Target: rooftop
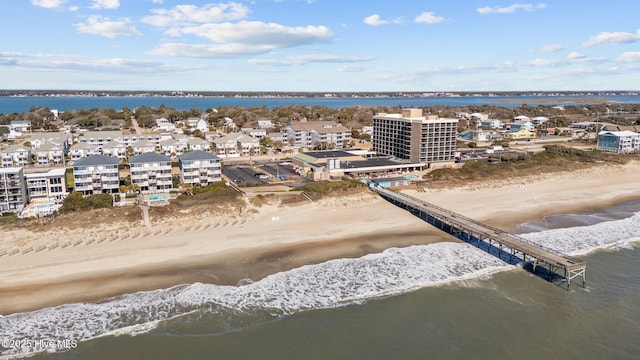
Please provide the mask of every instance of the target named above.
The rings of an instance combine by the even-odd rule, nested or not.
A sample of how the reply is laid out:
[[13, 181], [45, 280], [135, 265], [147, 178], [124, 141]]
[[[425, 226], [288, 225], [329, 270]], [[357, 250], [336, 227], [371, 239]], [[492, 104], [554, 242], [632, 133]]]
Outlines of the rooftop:
[[5, 168], [0, 168], [0, 174], [16, 174], [23, 170], [23, 168], [21, 167], [7, 167]]
[[130, 164], [139, 163], [144, 163], [165, 162], [171, 162], [171, 158], [167, 156], [158, 153], [152, 152], [148, 152], [132, 157], [128, 160]]
[[25, 176], [27, 178], [50, 177], [59, 176], [64, 176], [66, 172], [66, 168], [55, 168], [45, 172], [40, 172], [26, 173]]
[[361, 168], [374, 167], [389, 166], [408, 165], [409, 163], [384, 157], [378, 158], [371, 158], [358, 161], [353, 161], [341, 162], [340, 167], [345, 169], [350, 168]]
[[102, 155], [92, 155], [78, 160], [74, 162], [74, 167], [79, 166], [85, 166], [108, 165], [118, 165], [120, 161], [114, 157]]
[[191, 151], [178, 156], [179, 160], [219, 160], [219, 157], [213, 154], [200, 150], [194, 150], [196, 151]]
[[335, 151], [318, 151], [304, 152], [304, 154], [312, 157], [320, 159], [323, 158], [334, 158], [347, 157], [351, 157], [354, 155], [345, 151], [337, 150]]

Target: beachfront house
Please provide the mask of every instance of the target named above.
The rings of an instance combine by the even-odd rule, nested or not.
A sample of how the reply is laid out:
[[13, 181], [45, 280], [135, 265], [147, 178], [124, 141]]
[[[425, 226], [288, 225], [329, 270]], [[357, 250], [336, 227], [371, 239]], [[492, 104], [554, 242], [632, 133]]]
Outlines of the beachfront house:
[[181, 155], [187, 148], [180, 142], [172, 138], [171, 139], [164, 140], [159, 143], [160, 153], [161, 153], [167, 156], [174, 157], [177, 155]]
[[172, 187], [171, 158], [165, 155], [153, 152], [147, 152], [131, 157], [129, 161], [131, 172], [131, 182], [134, 187], [144, 193], [148, 193], [169, 192]]
[[62, 168], [56, 168], [45, 172], [29, 173], [25, 174], [27, 193], [29, 203], [36, 202], [53, 202], [58, 203], [62, 202], [67, 195], [66, 169]]
[[479, 142], [483, 142], [502, 141], [502, 136], [498, 131], [492, 130], [485, 130], [481, 129], [475, 130], [470, 129], [462, 132], [458, 134], [458, 138], [465, 140]]
[[113, 141], [122, 141], [123, 136], [122, 131], [116, 130], [118, 131], [87, 131], [82, 134], [77, 140], [82, 143], [86, 143], [93, 146], [101, 151], [104, 144]]
[[504, 138], [511, 140], [523, 140], [532, 139], [536, 138], [536, 133], [531, 131], [523, 130], [519, 130], [521, 131], [505, 133], [503, 134]]
[[534, 131], [535, 127], [533, 123], [531, 121], [527, 120], [515, 120], [517, 121], [513, 121], [510, 125], [510, 129], [509, 131], [513, 133], [513, 132], [526, 131]]
[[300, 122], [288, 123], [282, 131], [286, 141], [296, 147], [309, 148], [319, 146], [332, 149], [341, 149], [349, 146], [351, 139], [351, 131], [345, 127], [333, 121], [311, 121], [309, 122]]
[[75, 187], [75, 191], [81, 192], [85, 195], [107, 193], [119, 193], [119, 174], [118, 169], [119, 159], [114, 157], [96, 154], [75, 161], [73, 165], [73, 174]]
[[210, 143], [207, 141], [203, 139], [199, 138], [189, 138], [187, 141], [187, 149], [190, 151], [200, 150], [205, 151], [210, 151]]
[[542, 116], [537, 116], [539, 117], [534, 117], [531, 121], [533, 124], [537, 126], [542, 125], [549, 121], [549, 118]]
[[129, 145], [132, 147], [134, 155], [139, 155], [145, 153], [154, 152], [156, 149], [156, 145], [154, 142], [147, 140], [141, 140]]
[[222, 157], [237, 157], [242, 155], [245, 156], [251, 155], [259, 152], [259, 140], [257, 139], [241, 133], [231, 133], [214, 140], [213, 141], [216, 148], [216, 153]]
[[214, 182], [221, 181], [221, 165], [219, 156], [200, 150], [194, 150], [178, 156], [180, 172], [180, 181], [185, 184], [205, 186]]
[[162, 133], [149, 133], [147, 134], [135, 134], [125, 135], [119, 140], [115, 140], [122, 142], [127, 146], [131, 146], [135, 143], [145, 141], [152, 143], [157, 146], [162, 139]]
[[30, 136], [29, 141], [31, 144], [32, 149], [38, 149], [45, 144], [52, 143], [63, 147], [63, 149], [66, 153], [73, 141], [71, 134], [67, 134], [63, 132], [41, 132], [37, 133], [34, 133]]
[[29, 164], [29, 160], [31, 156], [31, 150], [21, 145], [13, 145], [4, 150], [0, 154], [2, 163], [2, 167], [23, 167]]
[[64, 163], [64, 148], [60, 145], [51, 142], [40, 145], [38, 149], [34, 150], [36, 163], [39, 166], [46, 166], [50, 164], [57, 165]]
[[519, 121], [528, 121], [532, 120], [527, 116], [523, 115], [519, 115], [512, 118], [512, 122]]
[[80, 142], [71, 146], [68, 153], [72, 163], [78, 160], [92, 155], [97, 155], [101, 152], [93, 145], [87, 144], [89, 143]]
[[257, 127], [260, 129], [269, 129], [274, 127], [274, 125], [271, 120], [258, 120], [257, 123]]
[[111, 141], [104, 144], [102, 148], [102, 154], [105, 155], [114, 157], [122, 160], [126, 158], [127, 149], [126, 145], [120, 142], [115, 141]]
[[597, 142], [597, 149], [603, 151], [622, 153], [627, 153], [640, 152], [640, 133], [635, 132], [633, 131], [626, 130], [622, 131], [602, 131], [598, 133]]
[[267, 133], [266, 129], [241, 128], [241, 132], [252, 137], [258, 138], [259, 139], [266, 136], [268, 134]]
[[497, 119], [489, 119], [485, 121], [482, 121], [481, 123], [481, 127], [489, 127], [495, 129], [503, 129], [505, 125], [501, 120]]
[[13, 120], [15, 121], [11, 121], [9, 125], [11, 130], [15, 131], [16, 132], [23, 133], [27, 132], [31, 130], [31, 122], [26, 120]]
[[22, 210], [27, 202], [27, 198], [26, 183], [24, 177], [24, 172], [22, 167], [9, 167], [5, 168], [0, 168], [0, 214], [6, 212], [18, 212]]
[[155, 120], [156, 122], [156, 128], [161, 131], [166, 131], [170, 132], [175, 130], [175, 125], [165, 118], [160, 118]]

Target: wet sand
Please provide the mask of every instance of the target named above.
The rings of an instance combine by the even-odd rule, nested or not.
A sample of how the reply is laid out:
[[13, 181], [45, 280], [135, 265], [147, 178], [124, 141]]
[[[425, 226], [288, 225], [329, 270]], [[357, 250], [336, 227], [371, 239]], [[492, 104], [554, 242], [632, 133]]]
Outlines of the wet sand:
[[[389, 248], [456, 240], [371, 193], [296, 205], [267, 205], [239, 214], [214, 215], [185, 213], [178, 216], [152, 218], [150, 232], [141, 223], [131, 227], [117, 224], [89, 229], [54, 229], [34, 234], [26, 230], [5, 230], [0, 245], [0, 252], [15, 249], [47, 249], [0, 256], [0, 315], [74, 302], [97, 301], [113, 296], [144, 290], [152, 290], [195, 281], [231, 285], [250, 280], [257, 280], [271, 274], [336, 258], [357, 257]], [[640, 161], [625, 165], [603, 165], [597, 168], [557, 174], [533, 175], [524, 179], [487, 182], [459, 188], [443, 189], [429, 189], [425, 192], [405, 191], [441, 206], [509, 231], [516, 225], [552, 214], [571, 213], [604, 207], [632, 199], [640, 199], [638, 181]], [[61, 243], [79, 244], [62, 248]]]

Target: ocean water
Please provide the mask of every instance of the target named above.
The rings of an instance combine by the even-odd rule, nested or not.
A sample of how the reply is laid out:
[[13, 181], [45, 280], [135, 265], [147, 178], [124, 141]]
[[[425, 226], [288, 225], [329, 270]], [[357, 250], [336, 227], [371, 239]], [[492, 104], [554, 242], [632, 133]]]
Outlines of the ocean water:
[[0, 358], [11, 358], [31, 354], [37, 359], [356, 359], [426, 359], [539, 359], [579, 358], [586, 359], [639, 359], [640, 346], [640, 200], [593, 212], [550, 216], [541, 221], [522, 224], [515, 230], [528, 240], [584, 258], [587, 262], [587, 288], [573, 286], [567, 290], [464, 243], [444, 243], [396, 248], [354, 259], [340, 259], [302, 267], [236, 286], [222, 286], [198, 283], [126, 295], [94, 303], [69, 304], [0, 318], [0, 340], [19, 339], [24, 347], [4, 350]]

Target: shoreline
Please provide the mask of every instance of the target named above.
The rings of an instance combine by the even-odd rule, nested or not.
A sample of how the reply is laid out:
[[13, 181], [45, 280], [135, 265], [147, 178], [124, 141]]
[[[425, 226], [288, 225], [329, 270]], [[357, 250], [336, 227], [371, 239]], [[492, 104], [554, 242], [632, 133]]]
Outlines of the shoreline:
[[[152, 228], [148, 232], [141, 223], [127, 226], [116, 224], [88, 229], [55, 229], [34, 233], [27, 230], [4, 231], [0, 251], [28, 242], [32, 247], [43, 246], [55, 241], [85, 239], [81, 245], [0, 257], [0, 314], [5, 315], [73, 302], [100, 301], [113, 296], [195, 282], [235, 285], [245, 279], [257, 280], [271, 274], [338, 258], [359, 257], [394, 247], [428, 244], [441, 241], [459, 241], [370, 193], [364, 193], [341, 198], [330, 198], [316, 202], [289, 206], [265, 205], [235, 215], [185, 214], [163, 218], [152, 218]], [[640, 190], [637, 186], [637, 175], [640, 171], [640, 161], [623, 165], [605, 165], [566, 173], [534, 175], [518, 179], [488, 182], [455, 188], [428, 189], [424, 192], [403, 189], [407, 193], [472, 218], [509, 231], [519, 224], [549, 215], [594, 210], [640, 198]], [[88, 244], [86, 238], [110, 239]]]

